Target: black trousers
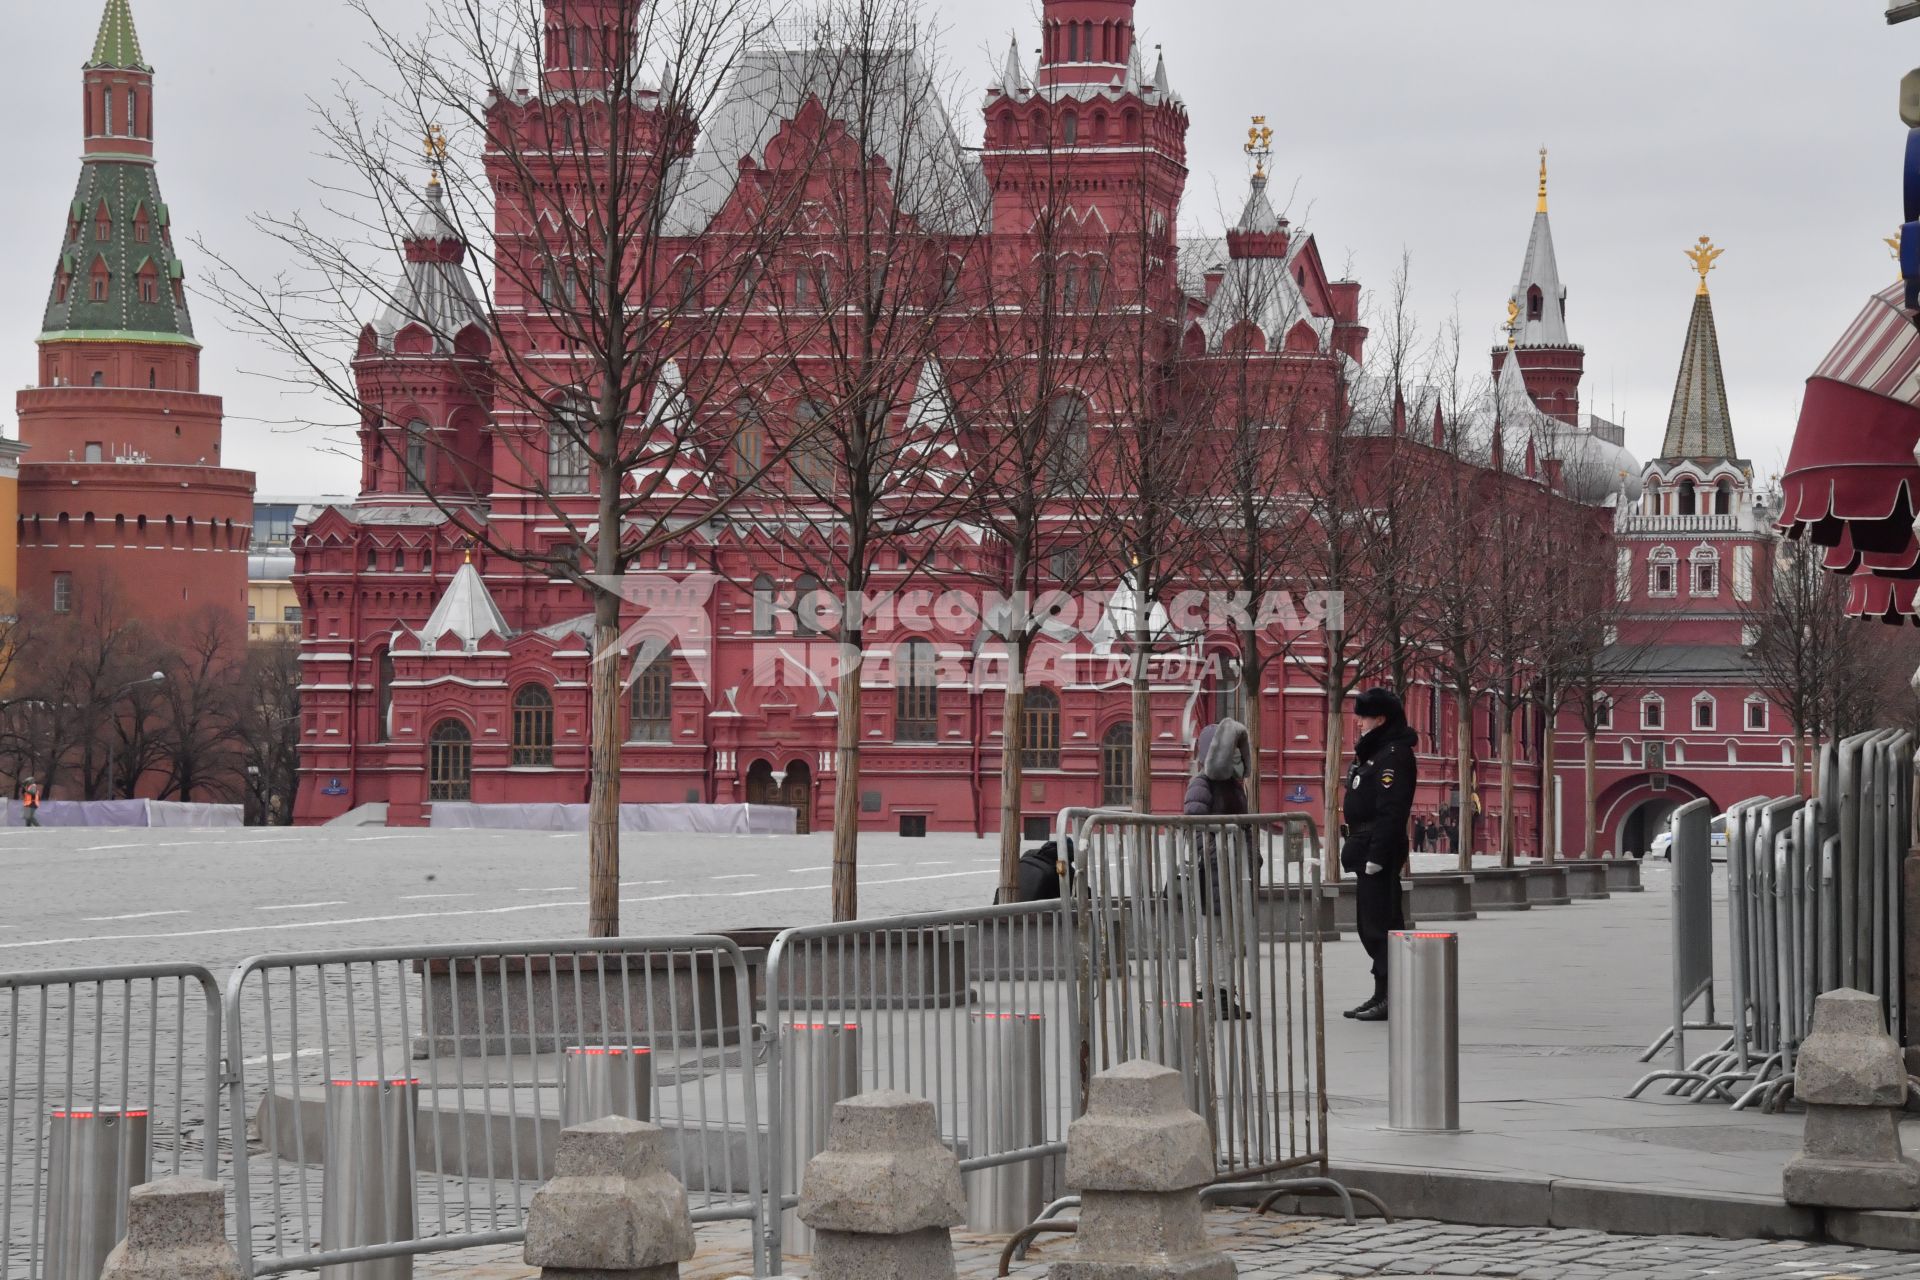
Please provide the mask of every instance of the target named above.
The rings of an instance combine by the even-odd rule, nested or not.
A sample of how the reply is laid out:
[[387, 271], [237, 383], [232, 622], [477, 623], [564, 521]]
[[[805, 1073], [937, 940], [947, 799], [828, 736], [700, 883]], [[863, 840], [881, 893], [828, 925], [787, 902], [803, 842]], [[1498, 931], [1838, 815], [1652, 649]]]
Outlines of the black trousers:
[[1361, 941], [1372, 962], [1372, 972], [1379, 990], [1385, 991], [1388, 975], [1388, 939], [1391, 932], [1404, 930], [1403, 891], [1399, 875], [1390, 870], [1377, 874], [1359, 874], [1356, 888], [1357, 930]]

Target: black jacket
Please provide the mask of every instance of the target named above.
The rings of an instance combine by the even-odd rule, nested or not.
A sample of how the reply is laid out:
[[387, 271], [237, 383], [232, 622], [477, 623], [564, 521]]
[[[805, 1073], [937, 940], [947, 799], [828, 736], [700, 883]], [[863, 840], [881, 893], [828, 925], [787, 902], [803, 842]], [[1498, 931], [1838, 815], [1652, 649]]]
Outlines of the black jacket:
[[1361, 874], [1367, 862], [1377, 863], [1390, 874], [1398, 876], [1409, 857], [1409, 825], [1417, 783], [1415, 751], [1419, 735], [1403, 721], [1386, 724], [1362, 737], [1355, 749], [1355, 760], [1348, 773], [1343, 811], [1348, 833], [1342, 852], [1342, 867], [1350, 873]]

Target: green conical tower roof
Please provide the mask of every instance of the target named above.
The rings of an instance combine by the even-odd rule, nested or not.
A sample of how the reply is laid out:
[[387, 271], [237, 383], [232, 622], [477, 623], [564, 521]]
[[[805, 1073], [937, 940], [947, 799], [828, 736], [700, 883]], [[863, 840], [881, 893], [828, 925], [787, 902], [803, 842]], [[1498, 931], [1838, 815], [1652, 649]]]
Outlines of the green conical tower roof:
[[1696, 295], [1661, 457], [1665, 459], [1737, 459], [1737, 455], [1711, 298], [1704, 288]]
[[[174, 244], [170, 211], [161, 196], [149, 138], [134, 129], [130, 97], [102, 88], [109, 122], [104, 137], [90, 137], [75, 195], [65, 215], [66, 231], [53, 275], [40, 341], [115, 340], [193, 343], [193, 331], [182, 282], [185, 274]], [[93, 55], [86, 68], [90, 83], [102, 71], [152, 72], [143, 60], [128, 0], [107, 0]]]
[[144, 62], [131, 10], [130, 0], [107, 0], [95, 46], [86, 67], [127, 69], [151, 72], [152, 68]]

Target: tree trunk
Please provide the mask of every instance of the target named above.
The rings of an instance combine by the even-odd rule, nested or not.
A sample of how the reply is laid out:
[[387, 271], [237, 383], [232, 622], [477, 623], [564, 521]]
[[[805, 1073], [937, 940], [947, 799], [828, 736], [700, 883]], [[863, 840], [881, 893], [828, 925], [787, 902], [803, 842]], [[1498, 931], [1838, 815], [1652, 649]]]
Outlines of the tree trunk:
[[1249, 812], [1263, 813], [1261, 772], [1262, 764], [1262, 710], [1260, 692], [1260, 673], [1255, 658], [1257, 639], [1252, 631], [1242, 631], [1242, 652], [1239, 672], [1242, 718], [1248, 734], [1249, 750], [1249, 775], [1245, 782]]
[[1473, 864], [1476, 791], [1473, 778], [1472, 721], [1473, 701], [1470, 694], [1463, 696], [1456, 693], [1457, 769], [1457, 785], [1459, 796], [1456, 826], [1458, 833], [1456, 853], [1460, 871], [1471, 872]]
[[589, 937], [610, 938], [620, 935], [620, 823], [620, 746], [618, 728], [618, 700], [622, 681], [619, 663], [613, 659], [619, 645], [619, 597], [603, 590], [596, 592], [594, 653], [598, 659], [590, 663], [590, 775], [588, 805], [589, 861]]
[[[1010, 658], [1017, 668], [1008, 672], [1003, 701], [1000, 825], [1000, 902], [1009, 903], [1018, 901], [1018, 870], [1021, 854], [1024, 775], [1024, 684], [1015, 672], [1024, 668], [1021, 657]], [[1016, 651], [1025, 647], [1016, 643]]]
[[1325, 757], [1323, 763], [1323, 779], [1324, 797], [1322, 836], [1323, 850], [1323, 879], [1328, 883], [1338, 882], [1342, 877], [1340, 858], [1341, 839], [1340, 828], [1341, 805], [1344, 789], [1344, 697], [1336, 697], [1330, 689], [1327, 698]]
[[860, 735], [863, 647], [857, 638], [843, 644], [839, 673], [832, 872], [832, 909], [835, 924], [858, 920], [858, 851], [860, 767]]
[[[1544, 863], [1558, 862], [1560, 809], [1556, 792], [1555, 739], [1551, 726], [1551, 717], [1543, 716], [1537, 765], [1541, 798], [1540, 811], [1541, 848], [1540, 856]], [[1552, 702], [1549, 694], [1545, 704], [1551, 706]]]
[[1151, 707], [1149, 683], [1150, 666], [1148, 649], [1149, 633], [1144, 626], [1136, 631], [1136, 651], [1132, 668], [1131, 713], [1133, 720], [1132, 776], [1133, 810], [1144, 814], [1153, 812], [1152, 784], [1153, 780]]
[[1514, 814], [1515, 800], [1514, 738], [1511, 709], [1503, 713], [1500, 734], [1501, 768], [1500, 794], [1502, 811], [1500, 821], [1501, 865], [1508, 868], [1515, 864], [1517, 834]]
[[1597, 780], [1597, 733], [1590, 727], [1584, 730], [1584, 759], [1583, 763], [1584, 789], [1583, 806], [1584, 843], [1585, 858], [1592, 859], [1598, 857], [1597, 832], [1598, 805], [1595, 791]]
[[1808, 796], [1808, 767], [1809, 745], [1808, 735], [1803, 731], [1796, 733], [1794, 746], [1795, 760], [1795, 784], [1796, 794], [1803, 797]]

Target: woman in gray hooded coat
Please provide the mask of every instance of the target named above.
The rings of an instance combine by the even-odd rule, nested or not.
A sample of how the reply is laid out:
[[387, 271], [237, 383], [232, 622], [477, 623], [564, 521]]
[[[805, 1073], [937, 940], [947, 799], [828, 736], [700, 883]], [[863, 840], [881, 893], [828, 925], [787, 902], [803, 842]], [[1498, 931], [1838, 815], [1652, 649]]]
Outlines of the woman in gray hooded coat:
[[[1245, 930], [1250, 911], [1235, 901], [1234, 886], [1251, 886], [1257, 874], [1257, 856], [1252, 829], [1242, 828], [1235, 832], [1208, 832], [1195, 845], [1199, 916], [1195, 923], [1209, 955], [1208, 967], [1222, 1018], [1237, 1019], [1250, 1016], [1238, 1003], [1235, 993], [1243, 948], [1236, 945], [1236, 936]], [[1183, 814], [1190, 816], [1245, 815], [1249, 810], [1245, 780], [1252, 772], [1250, 735], [1244, 725], [1228, 717], [1202, 730], [1195, 745], [1196, 770], [1184, 797]]]

